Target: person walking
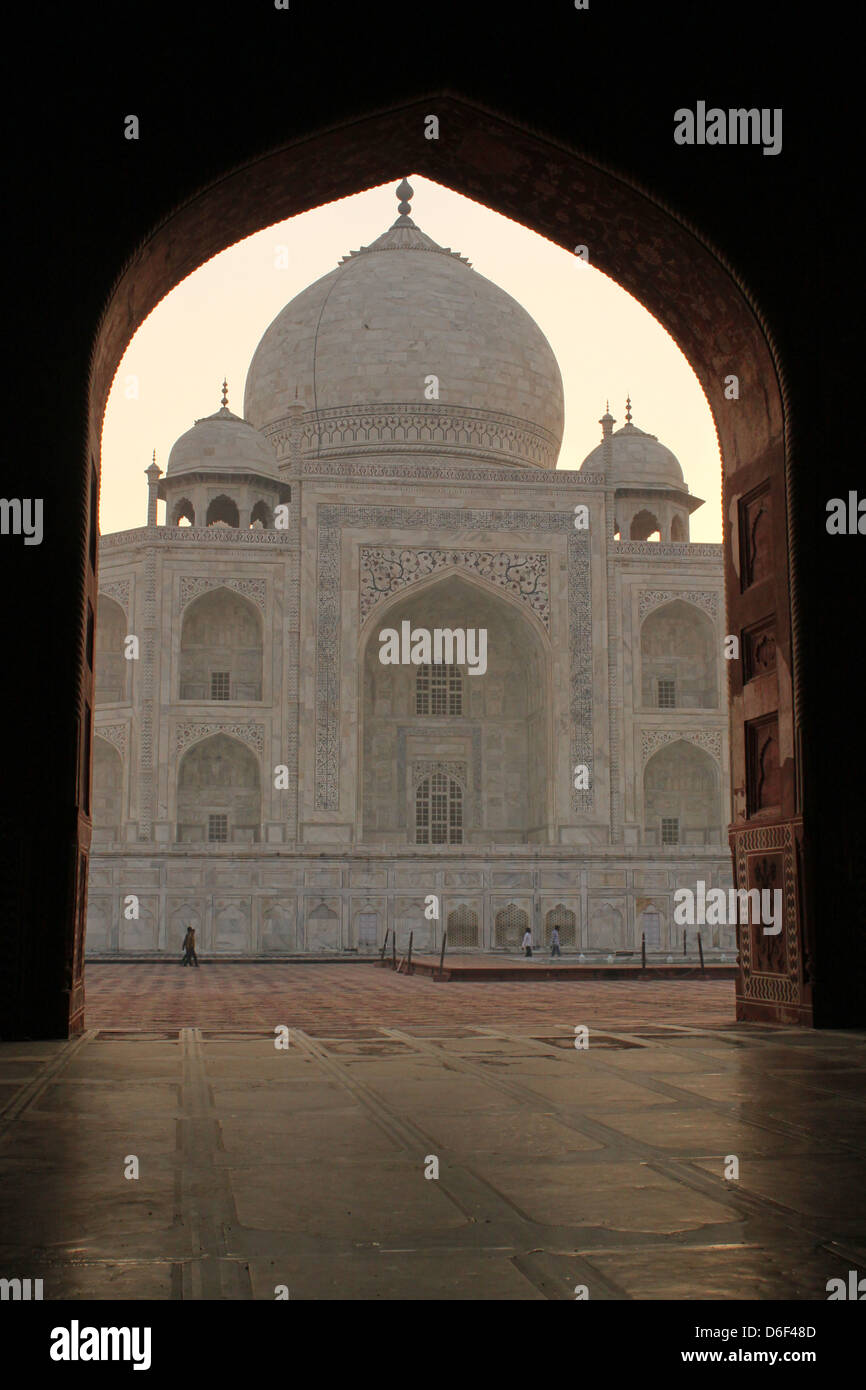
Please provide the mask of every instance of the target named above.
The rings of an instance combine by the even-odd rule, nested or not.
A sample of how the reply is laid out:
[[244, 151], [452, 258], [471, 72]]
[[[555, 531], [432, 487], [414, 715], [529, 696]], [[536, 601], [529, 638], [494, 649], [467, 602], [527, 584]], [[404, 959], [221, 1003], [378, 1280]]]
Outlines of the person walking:
[[532, 957], [532, 938], [530, 930], [527, 928], [523, 938], [522, 944], [524, 949], [525, 957], [529, 958]]
[[560, 942], [560, 938], [558, 928], [554, 925], [551, 935], [551, 959], [555, 957], [561, 957]]
[[195, 929], [189, 925], [183, 943], [184, 954], [182, 962], [183, 966], [192, 965], [198, 968], [198, 963], [195, 946]]

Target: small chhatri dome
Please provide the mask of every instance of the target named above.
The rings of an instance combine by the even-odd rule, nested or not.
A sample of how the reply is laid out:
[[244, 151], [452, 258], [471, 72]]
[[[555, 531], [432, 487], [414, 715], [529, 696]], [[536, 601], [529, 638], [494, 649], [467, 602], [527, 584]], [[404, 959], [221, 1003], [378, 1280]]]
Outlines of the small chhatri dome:
[[[662, 489], [672, 488], [688, 493], [681, 466], [673, 453], [654, 436], [643, 431], [633, 424], [630, 397], [626, 404], [626, 423], [618, 430], [614, 431], [585, 458], [580, 468], [589, 472], [606, 472], [609, 481], [620, 487]], [[606, 435], [613, 421], [608, 410], [601, 422]], [[606, 450], [609, 450], [610, 464], [605, 468]]]
[[274, 478], [279, 476], [277, 461], [273, 450], [266, 438], [247, 421], [235, 415], [228, 409], [227, 383], [224, 379], [222, 390], [222, 406], [213, 415], [197, 420], [192, 428], [178, 438], [171, 450], [165, 474], [166, 480], [188, 473], [235, 474], [249, 474]]
[[477, 272], [463, 255], [439, 245], [418, 227], [410, 215], [413, 190], [405, 178], [397, 187], [398, 217], [375, 241], [343, 256], [337, 267], [296, 296], [281, 312], [263, 335], [248, 370], [244, 406], [246, 419], [274, 441], [282, 456], [288, 450], [293, 408], [300, 407], [299, 450], [316, 458], [375, 451], [379, 456], [429, 454], [555, 468], [562, 437], [564, 412], [562, 379], [552, 349], [537, 324], [516, 300]]

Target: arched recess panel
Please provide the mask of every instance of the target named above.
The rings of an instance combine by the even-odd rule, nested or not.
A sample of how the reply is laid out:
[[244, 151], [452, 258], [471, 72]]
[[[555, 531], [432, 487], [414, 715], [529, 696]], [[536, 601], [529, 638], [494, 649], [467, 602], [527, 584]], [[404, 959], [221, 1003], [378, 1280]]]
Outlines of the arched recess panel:
[[94, 844], [107, 843], [120, 839], [123, 816], [122, 799], [123, 765], [119, 751], [105, 740], [97, 735], [94, 740], [94, 746], [91, 800], [92, 804]]
[[717, 670], [717, 638], [713, 620], [692, 603], [677, 599], [652, 611], [642, 624], [640, 635], [641, 677], [641, 704], [648, 708], [717, 708], [719, 701]]
[[[447, 844], [524, 843], [544, 839], [551, 793], [548, 744], [549, 674], [543, 643], [533, 624], [513, 603], [472, 579], [452, 574], [433, 582], [407, 586], [390, 605], [381, 605], [367, 634], [362, 661], [362, 774], [360, 780], [364, 841], [393, 841], [399, 837], [407, 844]], [[378, 633], [389, 627], [399, 631], [403, 619], [431, 631], [455, 626], [454, 613], [460, 614], [460, 626], [487, 631], [487, 665], [483, 680], [468, 674], [466, 666], [382, 665]], [[427, 777], [445, 777], [448, 785], [426, 786]], [[443, 833], [442, 816], [446, 817], [447, 834]]]
[[219, 588], [198, 597], [186, 609], [182, 622], [180, 666], [180, 698], [205, 701], [262, 700], [262, 620], [254, 605], [229, 589]]
[[644, 770], [644, 841], [661, 847], [718, 845], [722, 842], [723, 829], [719, 769], [709, 754], [691, 742], [676, 740], [663, 747], [650, 758]]
[[494, 944], [497, 949], [510, 950], [519, 950], [524, 935], [529, 926], [529, 913], [512, 902], [506, 906], [496, 911], [494, 922]]
[[176, 839], [180, 843], [255, 843], [260, 839], [261, 819], [261, 786], [259, 762], [252, 750], [230, 736], [218, 734], [197, 742], [183, 754], [177, 777]]
[[121, 702], [127, 698], [128, 682], [131, 663], [125, 659], [124, 639], [128, 632], [126, 615], [118, 603], [104, 594], [99, 594], [95, 640], [95, 700], [97, 705]]

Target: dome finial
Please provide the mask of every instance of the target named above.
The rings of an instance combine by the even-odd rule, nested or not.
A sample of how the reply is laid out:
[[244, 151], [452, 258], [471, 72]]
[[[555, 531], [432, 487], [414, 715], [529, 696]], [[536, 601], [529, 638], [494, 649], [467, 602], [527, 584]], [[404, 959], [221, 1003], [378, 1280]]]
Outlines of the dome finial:
[[402, 216], [408, 216], [411, 211], [411, 206], [408, 200], [412, 198], [414, 193], [413, 189], [404, 176], [396, 191], [396, 196], [401, 200], [398, 205], [398, 213]]
[[222, 386], [222, 397], [221, 404], [223, 408], [228, 408], [228, 394], [227, 381], [225, 377]]
[[632, 420], [631, 409], [630, 396], [627, 396], [626, 409], [625, 420], [626, 418], [626, 424], [630, 424]]

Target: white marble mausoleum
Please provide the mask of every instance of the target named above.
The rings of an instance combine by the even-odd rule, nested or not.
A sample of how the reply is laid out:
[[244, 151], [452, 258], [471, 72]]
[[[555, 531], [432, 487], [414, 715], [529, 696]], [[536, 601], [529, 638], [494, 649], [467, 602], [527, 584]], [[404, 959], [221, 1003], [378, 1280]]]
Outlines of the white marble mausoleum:
[[[605, 411], [599, 444], [577, 469], [556, 467], [564, 425], [561, 372], [542, 330], [516, 301], [422, 231], [411, 217], [405, 180], [395, 224], [294, 298], [266, 330], [249, 366], [242, 417], [223, 404], [177, 439], [164, 470], [149, 467], [147, 525], [101, 538], [88, 955], [177, 956], [187, 925], [196, 926], [200, 955], [252, 957], [375, 951], [396, 930], [398, 949], [437, 950], [446, 927], [451, 950], [516, 950], [527, 926], [542, 947], [557, 924], [565, 954], [640, 950], [677, 954], [682, 945], [671, 902], [676, 887], [731, 885], [722, 545], [689, 543], [690, 514], [699, 506], [672, 451], [626, 416], [622, 427]], [[488, 657], [484, 674], [453, 661], [382, 665], [380, 632], [485, 629]], [[734, 928], [704, 928], [707, 952], [734, 951]], [[424, 916], [429, 894], [439, 899], [439, 920]], [[157, 524], [157, 498], [165, 500], [166, 524]]]

